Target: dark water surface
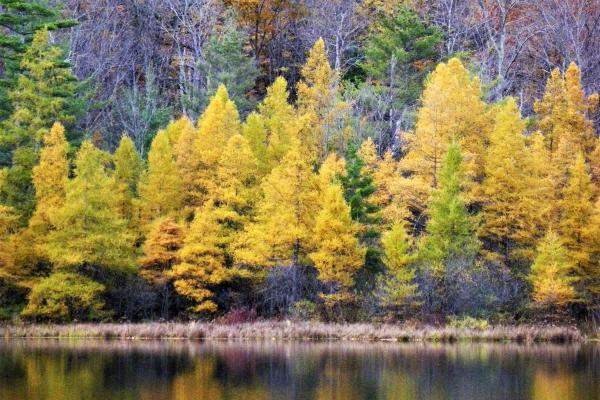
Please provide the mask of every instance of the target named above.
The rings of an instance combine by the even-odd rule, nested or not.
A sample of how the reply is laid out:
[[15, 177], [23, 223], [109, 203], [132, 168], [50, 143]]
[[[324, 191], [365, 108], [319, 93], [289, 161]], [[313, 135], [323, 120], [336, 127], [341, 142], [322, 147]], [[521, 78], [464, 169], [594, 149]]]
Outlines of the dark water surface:
[[49, 340], [0, 340], [0, 400], [142, 399], [146, 400], [295, 399], [368, 399], [473, 399], [600, 400], [600, 345], [587, 345], [460, 345], [323, 343], [319, 344], [287, 343], [244, 343], [158, 342], [55, 341]]

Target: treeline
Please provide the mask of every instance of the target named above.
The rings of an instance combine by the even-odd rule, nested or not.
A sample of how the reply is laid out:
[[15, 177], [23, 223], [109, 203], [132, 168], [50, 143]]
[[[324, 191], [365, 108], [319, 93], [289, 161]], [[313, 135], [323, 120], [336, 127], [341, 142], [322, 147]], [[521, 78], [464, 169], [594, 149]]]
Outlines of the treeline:
[[[465, 315], [509, 321], [564, 316], [580, 318], [597, 316], [600, 304], [600, 143], [593, 122], [598, 106], [598, 94], [585, 95], [578, 66], [552, 71], [530, 117], [523, 118], [518, 101], [510, 96], [488, 101], [479, 78], [456, 56], [433, 67], [442, 35], [409, 8], [400, 6], [373, 32], [360, 68], [371, 76], [390, 109], [376, 122], [371, 101], [357, 102], [348, 93], [360, 93], [365, 87], [348, 83], [330, 62], [325, 41], [319, 38], [310, 50], [294, 86], [279, 76], [267, 87], [265, 97], [254, 105], [246, 95], [251, 86], [225, 75], [216, 78], [196, 121], [186, 113], [152, 135], [123, 135], [112, 152], [101, 134], [87, 134], [77, 128], [77, 121], [87, 114], [81, 90], [87, 83], [76, 81], [61, 49], [50, 42], [50, 32], [72, 22], [39, 23], [28, 42], [13, 43], [14, 79], [6, 81], [7, 116], [0, 122], [0, 152], [4, 166], [0, 178], [0, 316], [44, 321], [213, 317], [228, 313], [236, 318], [286, 316], [340, 320], [435, 318]], [[409, 104], [415, 105], [414, 120], [406, 129], [391, 116], [405, 113]], [[48, 9], [32, 7], [31, 12], [56, 18]], [[148, 116], [157, 116], [157, 108], [146, 110]]]

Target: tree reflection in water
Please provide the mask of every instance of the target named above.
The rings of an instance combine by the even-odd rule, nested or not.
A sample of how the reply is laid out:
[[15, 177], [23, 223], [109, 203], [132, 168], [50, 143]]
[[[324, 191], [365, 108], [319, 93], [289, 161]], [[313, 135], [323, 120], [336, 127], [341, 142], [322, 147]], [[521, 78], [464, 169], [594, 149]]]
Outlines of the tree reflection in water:
[[455, 345], [339, 343], [235, 343], [162, 341], [83, 341], [12, 340], [0, 342], [0, 400], [144, 399], [152, 400], [243, 399], [341, 399], [477, 399], [588, 400], [600, 398], [600, 347], [591, 345], [578, 346], [538, 345], [526, 346], [507, 344], [484, 345], [466, 344]]

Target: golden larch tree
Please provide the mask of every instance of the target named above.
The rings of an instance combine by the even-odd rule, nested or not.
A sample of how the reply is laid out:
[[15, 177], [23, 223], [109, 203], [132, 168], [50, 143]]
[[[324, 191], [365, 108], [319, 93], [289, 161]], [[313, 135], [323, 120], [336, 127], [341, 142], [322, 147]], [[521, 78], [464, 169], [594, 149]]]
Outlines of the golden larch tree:
[[579, 153], [569, 169], [567, 182], [561, 193], [561, 198], [558, 203], [559, 214], [558, 223], [558, 231], [577, 268], [582, 268], [590, 263], [590, 253], [585, 243], [585, 231], [594, 213], [594, 205], [593, 201], [594, 191], [584, 158], [582, 153]]
[[484, 177], [481, 189], [483, 198], [482, 223], [480, 230], [480, 237], [492, 245], [494, 249], [499, 249], [505, 261], [513, 257], [532, 257], [533, 254], [523, 254], [536, 245], [538, 238], [539, 225], [548, 214], [546, 198], [540, 198], [532, 154], [528, 151], [524, 135], [525, 125], [514, 99], [510, 98], [495, 107], [494, 112], [495, 122], [490, 134], [489, 143], [485, 156]]
[[234, 103], [229, 97], [225, 86], [221, 85], [211, 99], [206, 109], [198, 121], [198, 136], [195, 142], [195, 156], [199, 162], [197, 168], [197, 184], [205, 200], [208, 199], [218, 185], [217, 174], [217, 168], [225, 147], [228, 141], [232, 136], [242, 133], [238, 112]]
[[120, 217], [118, 199], [114, 194], [114, 178], [109, 172], [110, 156], [94, 147], [90, 142], [85, 141], [76, 155], [74, 177], [66, 185], [66, 199], [63, 207], [51, 216], [51, 222], [55, 229], [50, 232], [43, 247], [50, 260], [56, 268], [75, 268], [84, 265], [110, 269], [131, 269], [134, 264], [133, 256], [135, 251], [133, 235], [128, 232], [126, 221]]
[[32, 178], [35, 190], [36, 206], [34, 213], [29, 223], [29, 227], [33, 230], [38, 240], [43, 240], [45, 235], [51, 227], [51, 216], [60, 208], [64, 205], [69, 171], [68, 152], [69, 146], [65, 138], [64, 129], [60, 123], [55, 123], [49, 131], [43, 136], [43, 146], [40, 152], [39, 162], [33, 169], [32, 174]]
[[363, 266], [365, 255], [365, 249], [361, 248], [356, 236], [358, 229], [350, 215], [350, 209], [344, 200], [343, 191], [339, 183], [330, 184], [321, 197], [320, 210], [316, 218], [313, 236], [315, 251], [309, 254], [318, 272], [318, 279], [325, 283], [333, 285], [336, 290], [345, 291], [354, 284], [353, 275]]
[[338, 71], [334, 70], [329, 63], [323, 38], [319, 38], [310, 50], [305, 63], [301, 70], [302, 79], [297, 86], [298, 103], [299, 113], [305, 115], [307, 119], [307, 125], [302, 131], [302, 143], [306, 148], [309, 155], [316, 161], [322, 161], [331, 146], [338, 150], [344, 150], [345, 143], [349, 134], [349, 130], [346, 117], [349, 110], [349, 105], [341, 99], [339, 85], [339, 76]]
[[141, 216], [144, 224], [149, 224], [156, 218], [170, 215], [180, 210], [182, 199], [182, 192], [181, 183], [174, 157], [172, 148], [168, 137], [165, 131], [159, 131], [153, 140], [148, 155], [148, 162], [147, 169], [142, 176], [139, 187], [139, 191], [141, 207]]
[[390, 229], [383, 234], [381, 241], [383, 253], [383, 259], [386, 269], [386, 274], [381, 277], [382, 281], [381, 284], [384, 294], [382, 299], [385, 306], [392, 308], [398, 308], [408, 306], [414, 303], [417, 295], [417, 286], [414, 282], [415, 274], [415, 270], [410, 266], [415, 257], [411, 254], [412, 238], [408, 234], [402, 220], [397, 221], [392, 224]]
[[136, 226], [139, 221], [136, 203], [139, 181], [142, 174], [144, 166], [132, 140], [126, 136], [122, 136], [119, 144], [113, 156], [115, 182], [117, 194], [120, 204], [119, 213], [122, 218], [128, 221], [132, 227]]
[[[422, 107], [418, 110], [415, 133], [408, 136], [408, 153], [403, 160], [403, 169], [413, 174], [414, 193], [424, 193], [427, 197], [438, 184], [438, 176], [447, 147], [452, 140], [458, 141], [463, 153], [466, 176], [471, 179], [481, 176], [483, 167], [483, 150], [489, 127], [485, 105], [483, 101], [479, 78], [471, 76], [458, 58], [452, 58], [446, 63], [440, 63], [428, 78], [422, 97]], [[427, 201], [425, 196], [421, 202]]]
[[198, 131], [187, 117], [183, 116], [169, 125], [166, 130], [171, 142], [173, 143], [173, 151], [178, 174], [180, 178], [181, 183], [183, 214], [191, 214], [194, 208], [202, 204], [202, 195], [198, 176], [200, 169], [200, 162], [197, 156], [196, 149], [196, 144], [198, 137]]
[[233, 277], [232, 270], [227, 268], [225, 254], [225, 237], [222, 227], [217, 218], [214, 207], [211, 201], [207, 201], [203, 207], [197, 211], [189, 229], [179, 254], [180, 263], [174, 266], [169, 275], [173, 280], [174, 289], [180, 295], [190, 300], [192, 304], [190, 310], [195, 313], [212, 313], [217, 311], [217, 306], [212, 298], [213, 294], [212, 289]]
[[533, 301], [537, 304], [546, 307], [563, 307], [575, 299], [576, 294], [573, 284], [576, 279], [572, 275], [575, 266], [565, 247], [564, 247], [558, 234], [550, 229], [537, 247], [537, 255], [531, 268], [529, 279], [532, 285], [533, 292], [532, 293]]
[[312, 242], [311, 238], [314, 225], [314, 219], [318, 209], [318, 181], [312, 172], [311, 165], [299, 149], [300, 145], [296, 142], [284, 158], [281, 164], [275, 168], [264, 180], [262, 185], [263, 195], [257, 207], [257, 214], [254, 222], [248, 225], [238, 241], [235, 254], [237, 261], [243, 264], [271, 266], [299, 266], [311, 248]]

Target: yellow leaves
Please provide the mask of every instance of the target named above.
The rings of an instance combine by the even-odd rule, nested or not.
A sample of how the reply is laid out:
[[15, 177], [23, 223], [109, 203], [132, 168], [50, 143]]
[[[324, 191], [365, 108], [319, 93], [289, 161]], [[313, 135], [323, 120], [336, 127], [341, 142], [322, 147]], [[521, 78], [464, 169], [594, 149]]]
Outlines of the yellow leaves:
[[337, 72], [331, 68], [327, 56], [323, 39], [319, 38], [309, 52], [306, 62], [301, 71], [302, 80], [297, 85], [298, 100], [297, 101], [299, 114], [304, 115], [308, 123], [302, 133], [301, 143], [307, 148], [309, 156], [315, 161], [323, 161], [331, 144], [339, 150], [343, 150], [347, 139], [349, 135], [348, 130], [347, 116], [349, 109], [349, 105], [340, 99], [338, 83], [339, 77]]
[[228, 140], [233, 136], [242, 132], [238, 113], [235, 104], [229, 99], [226, 88], [221, 84], [215, 94], [211, 99], [206, 109], [198, 121], [198, 137], [195, 142], [194, 153], [198, 161], [198, 173], [196, 177], [197, 183], [205, 196], [214, 191], [218, 184], [216, 174], [217, 166], [221, 157], [224, 148]]
[[321, 210], [316, 218], [313, 238], [316, 250], [309, 255], [319, 273], [318, 277], [321, 281], [334, 284], [347, 288], [353, 285], [353, 275], [363, 266], [366, 249], [360, 248], [356, 237], [357, 229], [350, 215], [350, 208], [345, 202], [340, 184], [335, 183], [330, 185], [322, 196]]
[[237, 261], [244, 264], [273, 266], [278, 265], [297, 265], [299, 259], [310, 247], [310, 238], [318, 203], [318, 182], [312, 171], [309, 163], [299, 150], [299, 143], [294, 143], [279, 166], [275, 167], [271, 173], [265, 178], [262, 185], [263, 196], [257, 207], [257, 215], [255, 221], [247, 226], [237, 243], [236, 256]]
[[[598, 94], [593, 94], [586, 98], [581, 85], [579, 67], [572, 63], [562, 76], [559, 69], [554, 69], [548, 79], [545, 92], [543, 98], [534, 104], [534, 109], [538, 115], [538, 127], [545, 137], [548, 148], [552, 154], [557, 153], [557, 162], [561, 164], [563, 172], [568, 167], [570, 159], [579, 152], [583, 152], [586, 157], [593, 150], [594, 142], [594, 133], [592, 121], [588, 117], [596, 109], [598, 102]], [[558, 152], [561, 142], [563, 147], [562, 151]]]
[[538, 248], [537, 255], [531, 269], [529, 278], [533, 287], [533, 300], [540, 305], [545, 306], [556, 306], [561, 307], [571, 302], [575, 299], [575, 291], [572, 284], [576, 279], [571, 276], [574, 269], [574, 265], [570, 258], [559, 237], [556, 233], [550, 230], [541, 242]]
[[179, 261], [179, 251], [183, 244], [184, 234], [183, 228], [173, 217], [168, 217], [157, 220], [153, 225], [149, 233], [143, 246], [143, 256], [138, 261], [140, 268], [138, 274], [152, 284], [157, 285], [165, 284], [168, 279], [168, 275], [171, 267]]
[[218, 222], [212, 202], [207, 202], [193, 220], [178, 256], [181, 262], [173, 267], [169, 275], [173, 280], [173, 284], [177, 293], [190, 299], [194, 304], [192, 308], [192, 312], [216, 312], [216, 305], [210, 300], [212, 293], [209, 288], [218, 285], [232, 277], [231, 273], [226, 266], [223, 234], [221, 226]]
[[437, 187], [437, 178], [443, 157], [451, 140], [455, 139], [459, 141], [465, 160], [467, 175], [473, 177], [481, 175], [484, 142], [487, 136], [488, 124], [485, 105], [481, 99], [481, 90], [479, 80], [472, 77], [458, 59], [454, 58], [445, 63], [439, 64], [427, 81], [422, 97], [422, 106], [418, 111], [415, 133], [409, 138], [409, 151], [403, 162], [403, 169], [412, 173], [415, 179], [415, 191], [419, 192], [427, 188], [431, 189]]
[[[505, 258], [534, 246], [540, 232], [546, 224], [550, 210], [547, 205], [552, 196], [550, 191], [541, 189], [548, 186], [539, 168], [547, 168], [547, 161], [544, 151], [543, 143], [538, 143], [539, 149], [527, 149], [524, 134], [525, 125], [514, 99], [510, 98], [495, 107], [495, 119], [493, 128], [490, 134], [489, 144], [485, 158], [484, 170], [485, 176], [481, 186], [483, 202], [483, 222], [480, 232], [481, 236], [496, 244]], [[534, 158], [543, 157], [539, 161]]]
[[569, 177], [565, 186], [562, 191], [558, 206], [560, 216], [558, 221], [559, 232], [572, 258], [578, 267], [586, 266], [590, 261], [591, 249], [585, 244], [585, 231], [594, 213], [593, 197], [594, 193], [590, 177], [582, 154], [580, 153], [575, 160], [569, 169]]
[[[68, 152], [68, 144], [65, 138], [63, 126], [59, 123], [55, 123], [43, 138], [44, 146], [41, 151], [38, 164], [33, 169], [33, 174], [32, 178], [36, 194], [36, 209], [29, 224], [36, 229], [49, 229], [51, 214], [63, 205], [65, 200], [65, 193], [68, 177], [69, 168], [67, 156]], [[44, 232], [38, 232], [43, 236]]]
[[169, 139], [168, 135], [164, 130], [157, 134], [152, 142], [150, 150], [148, 154], [148, 168], [142, 177], [139, 188], [142, 219], [147, 224], [157, 217], [163, 216], [167, 216], [179, 210], [182, 200], [181, 183]]

